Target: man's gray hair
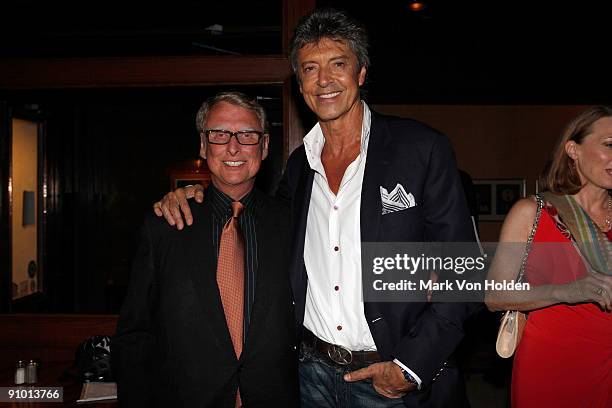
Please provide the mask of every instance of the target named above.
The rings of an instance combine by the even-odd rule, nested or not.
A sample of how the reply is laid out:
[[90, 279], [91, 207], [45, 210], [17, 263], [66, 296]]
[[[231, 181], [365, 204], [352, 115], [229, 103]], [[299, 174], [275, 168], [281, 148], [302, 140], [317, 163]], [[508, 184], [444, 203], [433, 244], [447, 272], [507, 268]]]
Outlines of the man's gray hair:
[[358, 61], [359, 69], [363, 67], [368, 68], [370, 63], [368, 52], [368, 38], [366, 30], [362, 24], [348, 15], [347, 13], [330, 8], [325, 8], [316, 10], [311, 14], [302, 18], [296, 27], [294, 36], [291, 44], [290, 59], [294, 72], [298, 73], [298, 60], [297, 55], [299, 50], [307, 44], [315, 44], [324, 38], [345, 42], [356, 56]]
[[264, 109], [255, 99], [250, 97], [243, 93], [235, 91], [229, 92], [221, 92], [212, 97], [208, 98], [201, 106], [198, 111], [196, 117], [196, 125], [197, 129], [200, 134], [206, 129], [205, 123], [209, 112], [215, 105], [221, 102], [225, 102], [254, 112], [259, 120], [261, 128], [265, 133], [268, 133], [268, 128], [266, 114]]

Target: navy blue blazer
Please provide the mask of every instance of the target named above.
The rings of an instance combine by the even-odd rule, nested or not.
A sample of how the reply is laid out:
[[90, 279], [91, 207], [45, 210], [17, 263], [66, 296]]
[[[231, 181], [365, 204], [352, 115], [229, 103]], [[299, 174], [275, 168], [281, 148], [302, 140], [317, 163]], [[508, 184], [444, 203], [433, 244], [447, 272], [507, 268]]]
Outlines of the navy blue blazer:
[[[361, 242], [469, 242], [475, 239], [465, 196], [450, 143], [446, 136], [417, 121], [381, 115], [373, 112], [361, 198]], [[458, 407], [467, 404], [462, 377], [454, 362], [452, 355], [464, 335], [463, 323], [479, 306], [472, 303], [430, 303], [364, 302], [365, 316], [379, 352], [385, 360], [398, 359], [417, 374], [423, 382], [421, 390], [407, 395], [404, 399], [406, 406], [449, 406]], [[303, 258], [306, 227], [314, 174], [307, 161], [303, 144], [295, 150], [290, 157], [276, 197], [291, 201], [293, 235], [293, 257], [290, 270], [298, 334], [302, 331], [308, 277]], [[417, 206], [382, 216], [380, 185], [391, 191], [398, 182], [413, 195]]]

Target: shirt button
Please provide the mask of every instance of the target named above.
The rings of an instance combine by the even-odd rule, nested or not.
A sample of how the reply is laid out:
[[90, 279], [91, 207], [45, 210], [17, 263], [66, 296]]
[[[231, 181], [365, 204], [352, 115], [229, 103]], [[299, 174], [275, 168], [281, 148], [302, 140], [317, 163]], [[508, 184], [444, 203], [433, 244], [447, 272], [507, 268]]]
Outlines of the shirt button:
[[339, 286], [335, 286], [334, 289], [336, 291], [340, 290], [339, 289]]
[[338, 206], [334, 205], [333, 208], [334, 210], [338, 210]]
[[337, 251], [335, 252], [339, 251], [339, 247], [337, 246], [335, 246], [334, 249], [334, 251]]
[[342, 330], [342, 326], [340, 325], [338, 325], [337, 328], [338, 331], [341, 331]]

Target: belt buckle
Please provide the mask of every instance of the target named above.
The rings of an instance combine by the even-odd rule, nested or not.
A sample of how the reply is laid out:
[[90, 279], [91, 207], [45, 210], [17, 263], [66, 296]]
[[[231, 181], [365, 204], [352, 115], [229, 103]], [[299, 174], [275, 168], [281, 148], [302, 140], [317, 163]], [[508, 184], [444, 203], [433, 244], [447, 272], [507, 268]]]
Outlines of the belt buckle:
[[331, 344], [327, 351], [328, 357], [334, 362], [340, 365], [344, 366], [348, 365], [352, 363], [353, 359], [352, 351], [345, 347], [340, 345], [335, 345]]

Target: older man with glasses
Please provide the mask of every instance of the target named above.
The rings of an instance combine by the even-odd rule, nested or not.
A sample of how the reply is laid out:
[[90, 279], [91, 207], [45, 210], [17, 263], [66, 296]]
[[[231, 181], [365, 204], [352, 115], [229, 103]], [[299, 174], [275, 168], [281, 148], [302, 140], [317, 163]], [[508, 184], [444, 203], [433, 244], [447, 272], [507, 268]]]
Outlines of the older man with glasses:
[[293, 407], [298, 405], [296, 353], [292, 303], [288, 275], [290, 234], [288, 208], [254, 188], [255, 177], [268, 153], [269, 137], [267, 133], [265, 112], [259, 104], [241, 93], [226, 91], [204, 102], [197, 115], [196, 124], [201, 136], [201, 156], [207, 160], [212, 182], [202, 203], [191, 202], [190, 208], [197, 220], [186, 234], [170, 228], [166, 222], [152, 215], [146, 219], [142, 234], [142, 241], [134, 261], [128, 294], [121, 311], [117, 333], [112, 344], [113, 369], [117, 379], [119, 404], [126, 407], [241, 407]]

